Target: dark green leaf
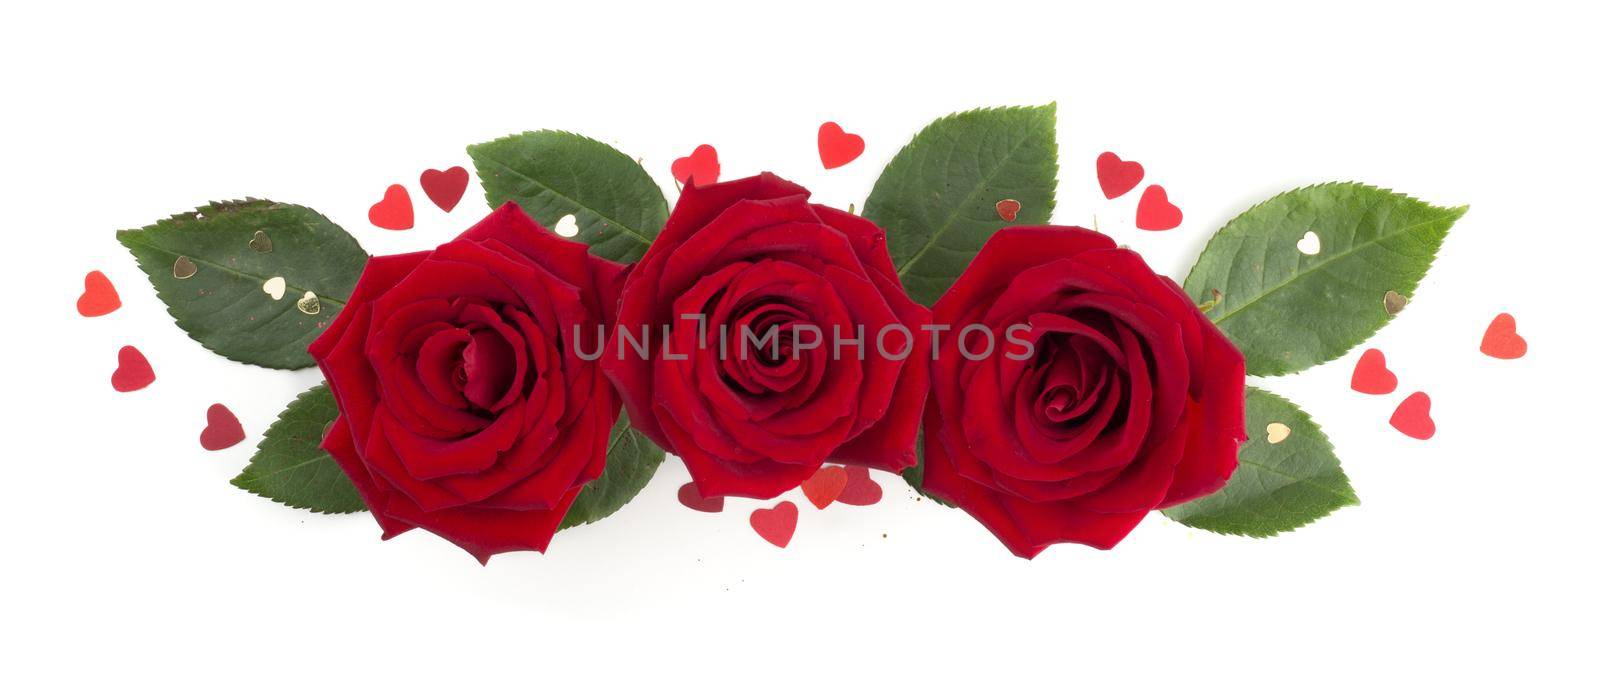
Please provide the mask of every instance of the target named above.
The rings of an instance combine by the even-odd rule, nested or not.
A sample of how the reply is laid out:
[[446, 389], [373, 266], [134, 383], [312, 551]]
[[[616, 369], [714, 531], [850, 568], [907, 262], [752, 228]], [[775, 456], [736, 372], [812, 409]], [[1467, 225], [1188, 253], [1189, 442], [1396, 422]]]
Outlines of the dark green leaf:
[[[307, 391], [290, 404], [271, 427], [245, 470], [231, 482], [236, 486], [287, 505], [327, 513], [343, 513], [364, 510], [364, 506], [350, 481], [320, 445], [323, 432], [338, 412], [329, 388], [324, 384]], [[584, 488], [561, 524], [563, 528], [594, 522], [613, 514], [642, 490], [665, 457], [663, 452], [628, 425], [625, 415], [613, 429], [608, 449], [607, 466], [601, 477]]]
[[553, 229], [564, 215], [575, 215], [578, 232], [574, 239], [590, 245], [595, 255], [622, 263], [637, 261], [659, 232], [668, 214], [667, 204], [658, 186], [635, 160], [598, 141], [567, 132], [546, 130], [519, 134], [467, 147], [492, 209], [513, 200], [543, 226]]
[[953, 505], [923, 490], [924, 474], [924, 461], [925, 453], [923, 435], [923, 431], [919, 429], [916, 446], [917, 464], [902, 471], [900, 475], [918, 494], [938, 504], [949, 507], [953, 507]]
[[235, 486], [292, 507], [308, 509], [320, 513], [349, 513], [366, 509], [354, 486], [330, 455], [320, 447], [325, 429], [338, 413], [334, 399], [326, 384], [321, 384], [303, 393], [288, 405], [266, 432], [258, 450], [244, 470], [231, 481]]
[[1045, 224], [1053, 213], [1058, 170], [1054, 103], [1045, 106], [981, 109], [951, 115], [931, 123], [891, 160], [877, 181], [861, 213], [886, 231], [890, 253], [909, 295], [918, 302], [929, 306], [950, 286], [993, 233], [1005, 224], [998, 215], [995, 204], [1009, 198], [1021, 203], [1016, 223]]
[[664, 459], [664, 452], [631, 426], [625, 413], [618, 420], [611, 433], [604, 472], [599, 478], [585, 486], [566, 515], [561, 525], [562, 529], [594, 522], [611, 515], [631, 500], [644, 488]]
[[[303, 206], [248, 199], [240, 201], [214, 202], [195, 211], [166, 219], [146, 228], [118, 231], [118, 240], [131, 251], [179, 326], [202, 345], [229, 359], [274, 368], [302, 368], [313, 364], [305, 348], [343, 308], [368, 256], [349, 234], [320, 214]], [[285, 293], [276, 301], [262, 289], [265, 282], [279, 275], [285, 279]], [[296, 308], [308, 290], [316, 294], [321, 310], [311, 316]], [[185, 255], [195, 266], [194, 275], [180, 280], [174, 273], [174, 262]], [[270, 238], [271, 251], [261, 252], [249, 247], [258, 230]]]
[[[1196, 303], [1212, 299], [1215, 288], [1222, 296], [1208, 314], [1244, 353], [1250, 375], [1290, 374], [1335, 358], [1369, 338], [1391, 318], [1383, 304], [1384, 294], [1390, 290], [1409, 297], [1428, 270], [1448, 230], [1467, 207], [1442, 208], [1382, 189], [1353, 183], [1315, 185], [1282, 194], [1255, 206], [1231, 221], [1213, 237], [1183, 284]], [[1306, 256], [1295, 246], [1310, 231], [1320, 240], [1320, 252]]]
[[[1212, 495], [1163, 510], [1164, 514], [1182, 524], [1219, 533], [1266, 537], [1301, 527], [1344, 506], [1360, 503], [1326, 437], [1306, 413], [1283, 397], [1251, 387], [1247, 393], [1247, 424], [1252, 438], [1241, 447], [1239, 468], [1223, 489]], [[1276, 444], [1267, 442], [1266, 425], [1280, 422], [1290, 429], [1289, 435]]]

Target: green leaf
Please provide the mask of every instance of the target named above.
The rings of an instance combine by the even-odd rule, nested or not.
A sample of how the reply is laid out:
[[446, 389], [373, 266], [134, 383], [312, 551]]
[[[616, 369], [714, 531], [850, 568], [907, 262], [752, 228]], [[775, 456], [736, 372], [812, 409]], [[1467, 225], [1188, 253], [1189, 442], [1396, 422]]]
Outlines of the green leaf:
[[[1248, 388], [1246, 404], [1247, 422], [1252, 438], [1241, 447], [1239, 468], [1220, 492], [1164, 510], [1163, 514], [1184, 525], [1220, 533], [1267, 537], [1298, 528], [1343, 507], [1360, 503], [1325, 435], [1305, 412], [1286, 399], [1256, 388]], [[1266, 425], [1276, 422], [1288, 426], [1290, 434], [1276, 444], [1267, 442]]]
[[993, 233], [1006, 224], [998, 215], [995, 204], [1009, 198], [1021, 203], [1016, 223], [1047, 224], [1053, 211], [1058, 170], [1054, 103], [1045, 106], [980, 109], [951, 115], [931, 123], [892, 159], [877, 181], [861, 213], [886, 231], [890, 253], [909, 295], [918, 302], [929, 306], [950, 286]]
[[[239, 201], [215, 202], [144, 228], [118, 231], [117, 239], [130, 250], [181, 329], [209, 349], [229, 359], [272, 368], [298, 369], [314, 364], [305, 348], [343, 309], [368, 256], [347, 232], [310, 208], [255, 199]], [[286, 291], [277, 301], [262, 290], [269, 278], [284, 277]], [[174, 262], [182, 255], [194, 263], [194, 275], [180, 280], [174, 273]], [[315, 293], [320, 310], [311, 316], [296, 307], [307, 291]], [[249, 246], [258, 231], [270, 240], [270, 250], [263, 253]]]
[[668, 214], [666, 201], [657, 185], [636, 161], [606, 144], [579, 135], [560, 131], [545, 130], [519, 134], [467, 147], [492, 209], [513, 200], [545, 228], [554, 228], [563, 215], [574, 214], [579, 233], [573, 239], [588, 244], [595, 255], [625, 264], [639, 259], [659, 232]]
[[[1321, 184], [1288, 192], [1256, 205], [1231, 221], [1211, 239], [1184, 283], [1185, 290], [1198, 303], [1213, 298], [1212, 289], [1222, 292], [1220, 299], [1207, 313], [1244, 353], [1250, 375], [1288, 374], [1334, 359], [1366, 340], [1391, 319], [1382, 302], [1387, 290], [1409, 297], [1428, 270], [1448, 230], [1467, 207], [1443, 208], [1382, 189], [1354, 183]], [[1310, 231], [1320, 240], [1320, 252], [1306, 256], [1295, 246]]]
[[354, 486], [334, 460], [321, 446], [325, 430], [338, 414], [335, 400], [326, 384], [320, 384], [298, 396], [268, 429], [248, 465], [231, 483], [240, 488], [280, 503], [321, 513], [348, 513], [366, 509]]
[[[323, 513], [348, 513], [366, 509], [350, 481], [320, 445], [325, 428], [339, 413], [327, 384], [321, 384], [305, 392], [292, 402], [272, 425], [245, 470], [231, 481], [235, 486], [287, 505]], [[563, 521], [562, 529], [594, 522], [615, 513], [643, 489], [664, 459], [664, 452], [631, 427], [624, 414], [612, 431], [608, 448], [607, 465], [601, 477], [584, 487]]]
[[925, 453], [923, 431], [919, 428], [916, 446], [917, 464], [903, 470], [900, 475], [910, 487], [920, 495], [938, 504], [948, 507], [954, 507], [954, 505], [924, 490], [923, 486], [924, 480], [924, 461]]
[[564, 529], [594, 522], [609, 516], [633, 499], [646, 485], [664, 459], [664, 452], [632, 427], [624, 413], [613, 427], [608, 445], [606, 465], [602, 475], [584, 487], [566, 515], [560, 527]]

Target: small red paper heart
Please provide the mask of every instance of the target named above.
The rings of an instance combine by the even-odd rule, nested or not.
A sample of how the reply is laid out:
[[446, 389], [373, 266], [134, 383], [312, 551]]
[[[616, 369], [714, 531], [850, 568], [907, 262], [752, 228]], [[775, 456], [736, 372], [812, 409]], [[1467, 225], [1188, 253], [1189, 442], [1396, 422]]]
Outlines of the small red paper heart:
[[780, 548], [785, 548], [790, 541], [797, 525], [798, 510], [794, 502], [784, 501], [771, 508], [754, 510], [749, 517], [750, 526], [764, 539]]
[[108, 278], [101, 271], [95, 270], [87, 274], [84, 281], [84, 291], [77, 300], [76, 309], [81, 316], [88, 317], [99, 317], [110, 313], [121, 307], [120, 298], [115, 288]]
[[1415, 392], [1402, 401], [1390, 418], [1390, 425], [1405, 435], [1421, 440], [1427, 440], [1435, 434], [1435, 425], [1430, 415], [1431, 401], [1424, 392]]
[[849, 479], [845, 469], [839, 466], [824, 466], [801, 484], [802, 491], [815, 507], [819, 509], [824, 509], [834, 501], [845, 488]]
[[672, 162], [671, 173], [678, 182], [688, 184], [692, 177], [694, 185], [701, 186], [715, 183], [720, 175], [720, 166], [716, 149], [709, 144], [701, 144], [690, 155], [676, 159]]
[[1528, 345], [1525, 339], [1517, 333], [1515, 319], [1510, 313], [1499, 313], [1491, 322], [1487, 328], [1480, 344], [1480, 350], [1483, 354], [1496, 358], [1509, 360], [1520, 358], [1526, 354]]
[[1013, 199], [1005, 199], [996, 203], [996, 212], [1002, 220], [1009, 223], [1014, 222], [1021, 207], [1021, 203]]
[[847, 485], [837, 498], [838, 502], [855, 506], [867, 506], [878, 503], [883, 495], [882, 487], [871, 478], [868, 468], [863, 466], [854, 465], [845, 467], [848, 479]]
[[679, 488], [677, 496], [680, 503], [690, 509], [708, 513], [717, 513], [722, 511], [724, 507], [724, 498], [720, 496], [712, 498], [704, 498], [700, 493], [695, 483], [691, 482], [683, 485]]
[[386, 189], [383, 199], [369, 208], [369, 221], [375, 226], [389, 230], [407, 230], [414, 226], [414, 212], [408, 192], [403, 185], [395, 184]]
[[1109, 199], [1114, 199], [1130, 191], [1140, 183], [1144, 176], [1144, 169], [1140, 163], [1133, 161], [1123, 161], [1115, 153], [1107, 151], [1098, 156], [1096, 165], [1099, 184], [1105, 197]]
[[200, 443], [203, 448], [209, 451], [221, 450], [232, 446], [244, 440], [245, 433], [237, 417], [224, 404], [216, 403], [207, 409], [207, 424], [200, 434]]
[[1396, 375], [1387, 368], [1385, 356], [1379, 349], [1368, 349], [1362, 354], [1355, 367], [1351, 380], [1351, 388], [1357, 392], [1375, 395], [1389, 394], [1396, 390], [1398, 382]]
[[143, 354], [136, 348], [132, 346], [123, 346], [118, 353], [118, 366], [111, 376], [111, 384], [116, 391], [123, 392], [129, 392], [139, 390], [153, 383], [155, 379], [155, 375], [150, 364]]
[[847, 133], [836, 123], [831, 121], [821, 124], [818, 133], [818, 151], [824, 169], [834, 169], [849, 163], [861, 155], [864, 150], [864, 140], [858, 135]]
[[1151, 185], [1143, 192], [1136, 210], [1136, 227], [1143, 230], [1156, 231], [1170, 230], [1178, 226], [1182, 220], [1182, 213], [1180, 209], [1169, 202], [1165, 189], [1158, 185]]
[[443, 211], [450, 212], [457, 205], [464, 194], [469, 181], [469, 174], [463, 167], [454, 166], [442, 171], [427, 169], [422, 172], [419, 181], [422, 188], [430, 200]]

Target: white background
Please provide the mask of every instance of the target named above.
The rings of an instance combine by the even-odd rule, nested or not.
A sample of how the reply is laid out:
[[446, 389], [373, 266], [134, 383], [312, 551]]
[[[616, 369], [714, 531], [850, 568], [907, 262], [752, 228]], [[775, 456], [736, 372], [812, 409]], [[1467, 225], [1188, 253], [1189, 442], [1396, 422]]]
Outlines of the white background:
[[[0, 30], [5, 328], [0, 629], [0, 670], [38, 672], [147, 663], [176, 672], [877, 672], [1330, 671], [1413, 669], [1569, 671], [1593, 668], [1596, 601], [1595, 287], [1596, 16], [1577, 5], [1500, 4], [1497, 10], [1335, 2], [1311, 6], [1107, 3], [1091, 11], [986, 1], [879, 8], [874, 3], [639, 7], [477, 7], [441, 0], [350, 9], [274, 1], [256, 8], [14, 5]], [[674, 198], [668, 164], [703, 142], [717, 146], [726, 178], [772, 169], [837, 206], [863, 202], [880, 168], [917, 129], [938, 116], [976, 106], [1059, 102], [1061, 180], [1055, 222], [1099, 225], [1180, 279], [1207, 237], [1233, 214], [1281, 190], [1318, 181], [1360, 179], [1445, 205], [1471, 204], [1409, 308], [1370, 343], [1386, 351], [1402, 390], [1377, 398], [1347, 389], [1354, 356], [1264, 385], [1303, 404], [1331, 436], [1364, 503], [1276, 540], [1250, 540], [1190, 530], [1154, 515], [1113, 552], [1058, 546], [1030, 563], [1013, 557], [966, 515], [918, 500], [891, 475], [879, 506], [815, 509], [796, 492], [800, 527], [785, 551], [766, 544], [745, 523], [756, 502], [736, 500], [716, 516], [685, 510], [673, 498], [687, 472], [671, 457], [644, 493], [617, 517], [559, 535], [548, 555], [502, 555], [486, 566], [422, 531], [383, 543], [367, 515], [318, 516], [283, 508], [228, 485], [282, 405], [320, 376], [234, 365], [190, 342], [170, 321], [113, 233], [213, 200], [251, 195], [313, 206], [347, 227], [375, 254], [433, 247], [488, 212], [475, 179], [455, 213], [440, 213], [416, 186], [421, 169], [468, 165], [464, 145], [538, 127], [582, 131], [636, 156]], [[1092, 160], [1104, 149], [1141, 162], [1186, 213], [1182, 228], [1155, 234], [1131, 227], [1137, 192], [1109, 203], [1097, 191]], [[1532, 348], [1521, 361], [1494, 361], [1476, 352], [1484, 326], [1500, 310], [1514, 313]], [[419, 220], [414, 231], [388, 233], [366, 223], [366, 210], [392, 181], [411, 189]], [[1405, 438], [1385, 424], [1395, 404], [1419, 388], [1432, 396], [1439, 434], [1427, 443]], [[866, 138], [866, 154], [840, 170], [822, 171], [815, 152], [816, 126], [829, 119]], [[196, 439], [208, 404], [222, 401], [238, 413], [251, 438], [226, 452], [203, 452]], [[105, 318], [83, 319], [72, 310], [85, 272], [100, 268], [114, 280], [126, 305]], [[148, 390], [118, 395], [107, 383], [121, 344], [140, 346], [159, 375]]]

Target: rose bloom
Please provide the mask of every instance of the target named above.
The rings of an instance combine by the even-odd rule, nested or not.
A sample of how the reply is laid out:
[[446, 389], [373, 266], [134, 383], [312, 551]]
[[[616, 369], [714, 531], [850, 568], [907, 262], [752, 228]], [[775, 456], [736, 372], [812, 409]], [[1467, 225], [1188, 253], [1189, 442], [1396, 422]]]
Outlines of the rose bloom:
[[[1238, 447], [1244, 439], [1244, 358], [1174, 282], [1153, 272], [1139, 256], [1097, 233], [1075, 227], [1022, 226], [1000, 229], [933, 309], [934, 324], [950, 324], [952, 338], [935, 347], [931, 401], [926, 411], [925, 490], [973, 514], [1019, 557], [1032, 558], [1055, 542], [1074, 542], [1101, 548], [1112, 548], [1150, 512], [1220, 490], [1236, 468]], [[986, 325], [1001, 340], [985, 359], [962, 358], [959, 333], [976, 324]], [[967, 352], [984, 354], [984, 333], [969, 329]]]
[[[604, 368], [622, 394], [633, 427], [682, 458], [702, 495], [770, 498], [798, 485], [827, 461], [897, 471], [915, 463], [916, 428], [926, 399], [928, 338], [920, 329], [929, 311], [908, 298], [890, 261], [883, 232], [871, 222], [843, 211], [808, 203], [808, 191], [769, 173], [706, 187], [687, 185], [662, 231], [630, 275], [622, 294], [617, 330], [604, 354]], [[774, 328], [777, 344], [752, 345]], [[836, 336], [852, 341], [864, 336], [862, 345], [835, 343]], [[638, 342], [648, 337], [648, 353], [639, 357]], [[797, 326], [817, 331], [796, 336]], [[820, 336], [819, 346], [804, 348]]]
[[609, 433], [620, 406], [596, 362], [576, 356], [573, 335], [598, 343], [601, 326], [611, 320], [624, 267], [588, 255], [587, 247], [547, 232], [510, 202], [455, 239], [433, 251], [370, 258], [345, 309], [309, 349], [325, 375], [341, 411], [323, 444], [353, 482], [387, 538], [420, 526], [458, 545], [484, 562], [495, 553], [519, 550], [544, 550], [582, 486], [602, 473]]

